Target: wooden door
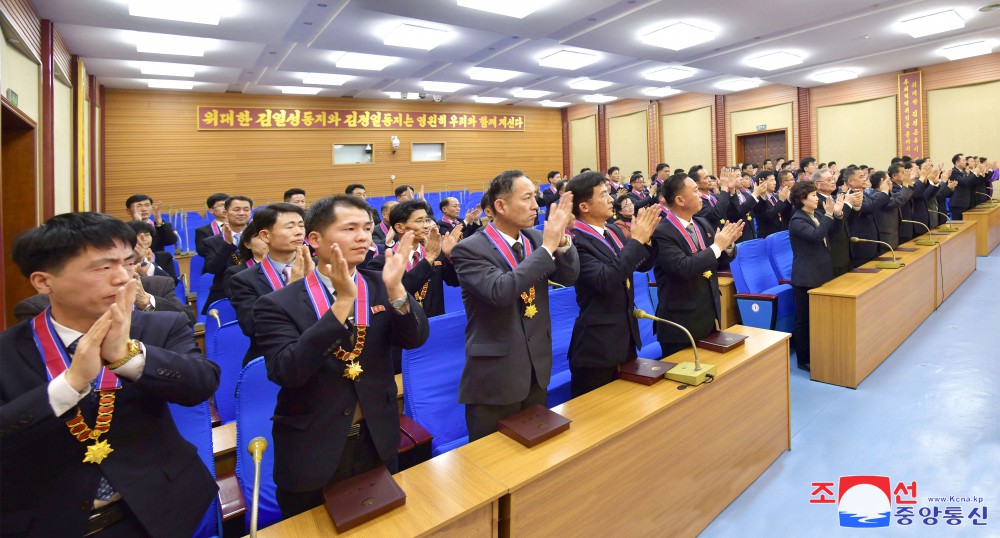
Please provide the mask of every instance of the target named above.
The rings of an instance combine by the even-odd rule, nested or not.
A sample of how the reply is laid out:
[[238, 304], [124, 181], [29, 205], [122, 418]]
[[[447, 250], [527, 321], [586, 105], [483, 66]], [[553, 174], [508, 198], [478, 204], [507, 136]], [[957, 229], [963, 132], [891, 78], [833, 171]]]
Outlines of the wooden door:
[[36, 176], [36, 132], [34, 122], [6, 100], [2, 98], [2, 115], [0, 119], [0, 144], [2, 148], [0, 155], [0, 229], [0, 247], [4, 254], [0, 262], [0, 293], [3, 297], [2, 323], [5, 329], [15, 324], [13, 308], [16, 303], [34, 294], [35, 290], [10, 258], [14, 240], [23, 232], [35, 226], [37, 221]]
[[765, 135], [766, 139], [765, 158], [758, 161], [753, 161], [758, 163], [758, 165], [762, 164], [765, 159], [777, 160], [779, 158], [788, 158], [787, 141], [787, 130], [781, 130], [768, 133]]
[[737, 160], [740, 163], [753, 162], [760, 163], [766, 158], [767, 148], [767, 134], [754, 134], [740, 137], [740, 143], [738, 147], [741, 147], [742, 151], [738, 151]]

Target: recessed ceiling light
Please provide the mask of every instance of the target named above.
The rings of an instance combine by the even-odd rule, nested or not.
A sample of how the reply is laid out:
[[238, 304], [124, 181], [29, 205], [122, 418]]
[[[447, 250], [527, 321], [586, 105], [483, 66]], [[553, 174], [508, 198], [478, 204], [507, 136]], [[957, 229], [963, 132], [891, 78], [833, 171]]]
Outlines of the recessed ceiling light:
[[426, 91], [448, 93], [454, 92], [464, 88], [467, 84], [445, 82], [429, 81], [421, 82], [422, 88]]
[[663, 82], [667, 82], [667, 83], [692, 77], [695, 73], [694, 71], [689, 69], [676, 67], [669, 67], [647, 72], [643, 74], [645, 79]]
[[613, 96], [598, 94], [588, 95], [583, 96], [584, 101], [594, 103], [605, 103], [613, 101], [618, 99], [617, 97]]
[[410, 99], [412, 100], [419, 99], [419, 94], [416, 92], [407, 92], [389, 91], [391, 92], [386, 92], [389, 97], [393, 99]]
[[506, 98], [498, 97], [486, 97], [474, 96], [474, 101], [478, 103], [491, 104], [497, 104], [503, 102], [507, 100]]
[[139, 66], [141, 74], [146, 75], [171, 76], [180, 77], [194, 77], [197, 71], [196, 66], [185, 64], [181, 64], [154, 62], [141, 62]]
[[991, 44], [985, 41], [978, 41], [949, 47], [941, 49], [940, 54], [952, 61], [976, 56], [989, 54], [993, 51]]
[[716, 35], [713, 31], [685, 22], [679, 21], [640, 36], [641, 41], [647, 44], [677, 51], [697, 45], [714, 39]]
[[785, 51], [779, 51], [751, 58], [744, 61], [749, 66], [768, 71], [771, 71], [800, 64], [804, 61], [802, 57]]
[[320, 73], [308, 73], [304, 75], [302, 80], [304, 84], [334, 86], [339, 86], [354, 77], [348, 75]]
[[571, 103], [567, 102], [544, 100], [539, 103], [543, 106], [548, 107], [554, 107], [559, 108], [570, 105]]
[[213, 25], [218, 25], [222, 17], [232, 15], [236, 10], [236, 2], [219, 0], [207, 2], [203, 0], [128, 0], [129, 15], [140, 17]]
[[538, 59], [538, 64], [543, 67], [548, 67], [569, 70], [575, 70], [598, 61], [599, 57], [597, 55], [562, 49], [554, 53]]
[[166, 34], [142, 33], [134, 33], [134, 39], [137, 52], [144, 53], [202, 57], [213, 41], [208, 39]]
[[457, 6], [470, 8], [497, 14], [521, 19], [553, 2], [550, 0], [457, 0]]
[[552, 92], [541, 90], [531, 90], [520, 88], [514, 88], [511, 92], [515, 97], [527, 99], [531, 99], [540, 98], [550, 94]]
[[761, 83], [760, 78], [741, 78], [737, 79], [732, 79], [721, 82], [717, 85], [718, 88], [731, 91], [739, 91], [759, 87]]
[[913, 37], [917, 38], [958, 29], [963, 28], [965, 22], [957, 12], [953, 10], [947, 10], [935, 13], [902, 21], [900, 25], [904, 31]]
[[188, 90], [192, 89], [195, 83], [192, 81], [164, 80], [147, 80], [146, 83], [149, 88], [168, 89], [184, 89]]
[[480, 68], [476, 67], [468, 72], [468, 76], [473, 80], [496, 82], [504, 82], [524, 73], [514, 71], [488, 68]]
[[614, 83], [605, 81], [582, 78], [570, 82], [569, 86], [573, 89], [585, 91], [595, 91], [612, 85]]
[[813, 74], [810, 78], [819, 82], [828, 83], [833, 83], [848, 80], [855, 79], [859, 76], [856, 71], [845, 69], [835, 69], [819, 73]]
[[345, 69], [380, 71], [399, 60], [395, 57], [349, 52], [345, 52], [334, 57], [335, 64], [338, 68]]
[[384, 45], [405, 47], [426, 50], [431, 50], [449, 40], [452, 34], [447, 31], [404, 23], [402, 23], [386, 34], [383, 39]]
[[315, 95], [319, 93], [323, 88], [306, 87], [296, 86], [281, 86], [280, 89], [283, 94], [306, 95]]
[[660, 88], [650, 88], [643, 91], [644, 95], [656, 97], [665, 97], [682, 93], [682, 90], [677, 89], [669, 87], [664, 87]]

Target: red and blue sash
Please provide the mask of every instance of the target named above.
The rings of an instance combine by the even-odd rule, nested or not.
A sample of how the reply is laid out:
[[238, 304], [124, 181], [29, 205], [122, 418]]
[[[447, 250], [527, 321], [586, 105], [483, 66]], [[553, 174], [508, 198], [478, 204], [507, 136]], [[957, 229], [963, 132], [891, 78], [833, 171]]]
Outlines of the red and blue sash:
[[[409, 260], [408, 258], [407, 262], [406, 271], [410, 271], [418, 262], [414, 262], [414, 260], [411, 253]], [[420, 255], [420, 259], [426, 258], [426, 250], [422, 244], [418, 244], [417, 251]], [[398, 242], [391, 247], [394, 252], [398, 254], [399, 244]]]
[[633, 189], [632, 192], [634, 194], [640, 199], [644, 199], [646, 196], [644, 192], [642, 191], [637, 191]]
[[261, 263], [261, 270], [273, 291], [275, 291], [284, 287], [285, 283], [281, 275], [274, 266], [269, 256], [266, 255]]
[[222, 230], [217, 221], [213, 220], [210, 225], [212, 230], [213, 236], [220, 235], [222, 234]]
[[386, 225], [384, 221], [383, 221], [379, 223], [379, 226], [382, 231], [384, 235], [388, 234], [389, 229]]
[[692, 224], [696, 232], [699, 244], [695, 245], [687, 231], [676, 215], [671, 212], [667, 212], [666, 218], [681, 234], [693, 254], [705, 248], [705, 241], [700, 228], [697, 224], [692, 221]]
[[257, 262], [252, 258], [250, 258], [245, 261], [245, 265], [249, 268], [253, 267]]
[[[330, 298], [325, 285], [321, 280], [317, 269], [312, 272], [305, 278], [306, 290], [318, 320], [330, 309], [331, 304]], [[370, 313], [369, 308], [368, 286], [366, 281], [361, 275], [356, 269], [354, 278], [357, 289], [357, 294], [355, 302], [355, 326], [368, 326]]]
[[555, 186], [551, 184], [549, 186], [549, 191], [554, 194], [558, 193], [557, 192], [557, 190]]
[[710, 205], [711, 206], [713, 207], [718, 204], [717, 199], [713, 194], [707, 194], [709, 195], [702, 194], [701, 197], [705, 200], [707, 200]]
[[[50, 307], [37, 315], [31, 322], [33, 336], [35, 343], [44, 363], [48, 380], [50, 381], [67, 370], [71, 364], [71, 360], [52, 323]], [[103, 366], [96, 380], [96, 390], [111, 390], [121, 388], [121, 382], [114, 372]]]
[[[518, 263], [510, 247], [507, 242], [501, 235], [492, 222], [483, 230], [487, 237], [504, 258], [512, 269], [516, 268]], [[525, 260], [532, 252], [532, 248], [531, 244], [523, 234], [519, 232], [519, 241], [523, 244]]]
[[665, 206], [663, 204], [659, 204], [659, 206], [661, 210], [661, 220], [671, 213], [669, 209]]
[[585, 234], [599, 240], [608, 247], [615, 256], [623, 249], [623, 245], [615, 233], [608, 231], [618, 248], [618, 251], [615, 250], [604, 235], [597, 232], [597, 230], [592, 226], [578, 220], [574, 224], [573, 229], [574, 231]]

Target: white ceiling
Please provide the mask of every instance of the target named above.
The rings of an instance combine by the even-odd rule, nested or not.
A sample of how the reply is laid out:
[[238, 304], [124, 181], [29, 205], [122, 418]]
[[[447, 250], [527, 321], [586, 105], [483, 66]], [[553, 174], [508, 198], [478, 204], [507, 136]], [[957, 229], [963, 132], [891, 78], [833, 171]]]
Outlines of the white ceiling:
[[[809, 76], [833, 68], [857, 69], [862, 77], [948, 61], [938, 53], [942, 47], [986, 39], [1000, 51], [1000, 10], [980, 13], [979, 8], [995, 0], [766, 0], [760, 3], [743, 0], [537, 0], [545, 6], [522, 20], [458, 6], [455, 0], [232, 0], [238, 10], [215, 26], [129, 16], [127, 0], [30, 0], [41, 18], [53, 20], [71, 52], [83, 58], [88, 70], [109, 88], [146, 88], [145, 80], [170, 77], [140, 75], [138, 65], [143, 61], [201, 65], [194, 79], [196, 91], [280, 94], [279, 86], [301, 85], [305, 73], [338, 73], [355, 77], [341, 86], [324, 87], [319, 96], [387, 99], [387, 91], [422, 92], [421, 81], [460, 82], [468, 86], [452, 94], [441, 94], [444, 101], [470, 101], [474, 95], [510, 98], [504, 104], [533, 105], [541, 101], [513, 98], [510, 89], [523, 87], [553, 92], [543, 98], [581, 104], [586, 93], [600, 93], [625, 98], [651, 99], [641, 92], [667, 84], [645, 80], [641, 74], [659, 67], [684, 66], [697, 70], [695, 76], [670, 85], [683, 91], [724, 94], [715, 84], [733, 77], [760, 77], [764, 82], [806, 87], [820, 85]], [[677, 52], [643, 43], [638, 36], [678, 19], [698, 21], [718, 31], [714, 40]], [[201, 57], [137, 53], [132, 43], [132, 32], [152, 32], [214, 39], [214, 46]], [[451, 40], [429, 51], [383, 45], [381, 34], [404, 21], [452, 32]], [[899, 21], [952, 8], [966, 20], [965, 28], [916, 39], [898, 29]], [[397, 56], [401, 59], [380, 72], [337, 69], [332, 59], [341, 51]], [[562, 48], [597, 53], [599, 61], [573, 72], [538, 66], [537, 58]], [[780, 49], [804, 55], [804, 64], [769, 72], [748, 67], [743, 60]], [[466, 73], [475, 66], [524, 72], [504, 83], [472, 81]], [[612, 82], [612, 86], [591, 92], [570, 89], [569, 82], [582, 76]]]

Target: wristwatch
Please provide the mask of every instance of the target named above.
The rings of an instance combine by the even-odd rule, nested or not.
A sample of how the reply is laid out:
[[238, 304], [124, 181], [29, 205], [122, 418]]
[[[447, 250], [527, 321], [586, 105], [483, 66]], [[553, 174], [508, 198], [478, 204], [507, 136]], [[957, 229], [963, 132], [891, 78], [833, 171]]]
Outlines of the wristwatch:
[[126, 364], [129, 360], [142, 353], [142, 349], [140, 341], [136, 339], [132, 339], [128, 341], [128, 349], [125, 357], [107, 366], [111, 370], [115, 370]]
[[407, 297], [405, 296], [398, 299], [392, 300], [390, 304], [392, 308], [400, 312], [402, 308], [407, 302]]

